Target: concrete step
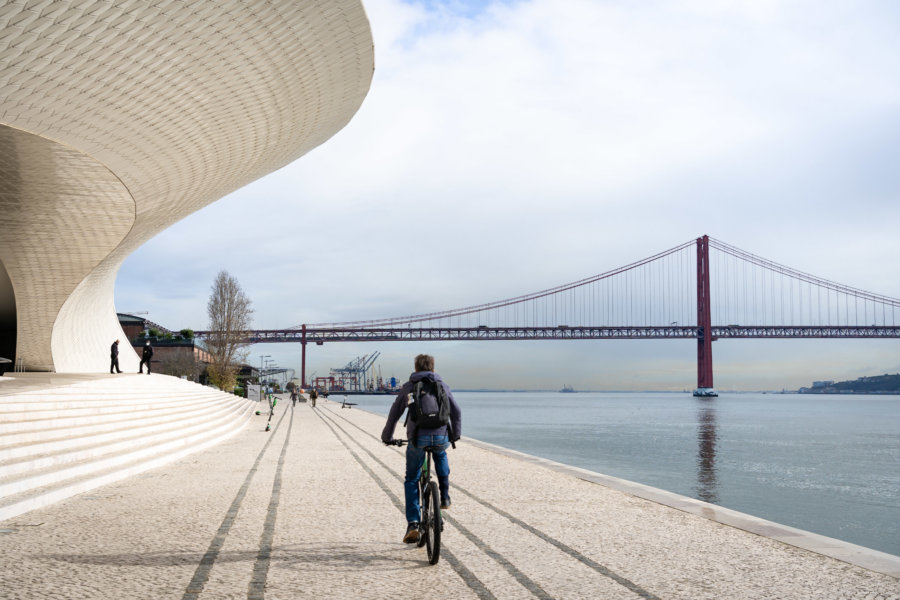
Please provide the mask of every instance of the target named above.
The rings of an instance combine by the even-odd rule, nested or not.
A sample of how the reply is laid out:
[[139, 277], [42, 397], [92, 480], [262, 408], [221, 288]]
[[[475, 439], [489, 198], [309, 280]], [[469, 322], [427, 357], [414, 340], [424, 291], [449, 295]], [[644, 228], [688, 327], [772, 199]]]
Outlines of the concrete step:
[[159, 414], [136, 414], [130, 418], [109, 422], [100, 422], [70, 427], [9, 434], [0, 437], [0, 461], [9, 461], [29, 456], [72, 449], [77, 447], [111, 442], [137, 435], [148, 434], [174, 427], [183, 422], [195, 419], [206, 419], [221, 411], [228, 411], [236, 407], [243, 406], [241, 402], [226, 401], [201, 405], [192, 404], [188, 407], [171, 409]]
[[[130, 377], [119, 379], [114, 378], [77, 381], [54, 385], [43, 385], [39, 382], [26, 379], [16, 380], [9, 385], [3, 385], [3, 395], [19, 395], [24, 394], [39, 398], [51, 398], [55, 396], [77, 394], [87, 390], [99, 394], [129, 390], [139, 393], [164, 386], [170, 386], [170, 382], [160, 379], [173, 379], [166, 377], [148, 377], [144, 379]], [[191, 383], [183, 381], [181, 383]], [[194, 386], [200, 388], [204, 386]]]
[[155, 389], [137, 390], [91, 390], [83, 387], [76, 390], [69, 390], [65, 393], [42, 394], [27, 392], [0, 397], [0, 413], [26, 409], [67, 408], [72, 408], [96, 406], [111, 401], [118, 401], [126, 403], [143, 402], [161, 397], [176, 398], [206, 397], [211, 396], [219, 397], [223, 395], [227, 396], [240, 397], [199, 386], [195, 389], [180, 387], [173, 388], [161, 387]]
[[130, 463], [117, 465], [104, 470], [87, 473], [77, 478], [51, 484], [9, 496], [0, 500], [0, 521], [12, 518], [32, 510], [50, 505], [72, 496], [121, 480], [174, 461], [217, 444], [238, 432], [248, 423], [252, 411], [248, 408], [245, 417], [230, 422], [213, 429], [171, 442], [157, 454], [143, 457]]
[[141, 427], [132, 427], [116, 431], [117, 435], [87, 437], [74, 436], [38, 444], [28, 444], [14, 450], [10, 448], [10, 454], [15, 457], [0, 463], [0, 483], [11, 476], [35, 475], [38, 470], [52, 468], [58, 469], [72, 463], [97, 457], [116, 452], [126, 451], [147, 441], [153, 442], [162, 441], [174, 436], [185, 435], [194, 428], [206, 426], [223, 421], [245, 418], [245, 412], [254, 410], [252, 406], [235, 404], [223, 404], [216, 410], [196, 410], [189, 418], [179, 412], [176, 417], [151, 426]]
[[181, 398], [171, 399], [167, 398], [164, 400], [148, 401], [126, 407], [119, 403], [109, 403], [104, 406], [55, 410], [26, 411], [4, 414], [0, 427], [0, 436], [16, 433], [31, 431], [48, 430], [91, 423], [111, 421], [142, 415], [148, 415], [162, 411], [183, 409], [187, 407], [208, 405], [208, 401], [191, 398]]
[[188, 401], [199, 396], [184, 394], [166, 394], [149, 397], [132, 398], [128, 400], [116, 399], [101, 399], [60, 401], [52, 402], [30, 402], [17, 400], [13, 402], [0, 403], [0, 417], [5, 422], [12, 422], [24, 420], [36, 420], [47, 418], [47, 415], [55, 416], [62, 412], [69, 415], [90, 414], [120, 410], [131, 410], [147, 406], [155, 405], [162, 401], [179, 402]]
[[172, 461], [215, 444], [245, 427], [259, 403], [171, 377], [155, 375], [151, 377], [70, 378], [51, 388], [27, 380], [16, 392], [0, 395], [0, 520], [12, 517], [70, 496]]
[[[114, 444], [114, 448], [96, 446], [85, 457], [78, 461], [68, 460], [74, 456], [59, 456], [60, 462], [54, 462], [48, 457], [44, 458], [51, 463], [40, 470], [20, 472], [0, 478], [0, 498], [79, 477], [92, 472], [99, 472], [140, 461], [185, 445], [185, 440], [202, 439], [207, 431], [215, 431], [233, 426], [236, 418], [244, 415], [229, 413], [220, 413], [214, 417], [196, 421], [188, 425], [174, 428], [170, 427], [162, 430], [153, 435], [142, 435], [129, 438], [126, 445]], [[246, 414], [250, 412], [246, 410], [237, 412]]]

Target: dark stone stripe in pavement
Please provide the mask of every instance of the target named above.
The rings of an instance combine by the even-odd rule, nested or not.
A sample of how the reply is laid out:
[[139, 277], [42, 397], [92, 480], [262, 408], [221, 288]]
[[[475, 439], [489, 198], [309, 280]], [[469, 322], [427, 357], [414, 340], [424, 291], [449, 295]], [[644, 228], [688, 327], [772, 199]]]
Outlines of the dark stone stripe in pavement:
[[542, 532], [534, 527], [458, 486], [454, 487], [478, 503], [504, 517], [567, 554], [630, 590], [641, 597], [650, 600], [660, 600], [658, 597], [600, 564], [585, 556], [563, 543]]
[[[474, 591], [478, 597], [487, 600], [496, 600], [496, 598], [474, 574], [446, 548], [441, 548], [441, 554], [470, 589]], [[337, 433], [331, 423], [323, 417], [320, 411], [316, 411], [316, 413], [357, 462], [381, 488], [401, 513], [405, 513], [404, 503], [400, 500], [380, 477], [372, 471], [369, 467]]]
[[244, 482], [234, 499], [208, 549], [202, 558], [191, 581], [188, 585], [182, 600], [197, 600], [207, 581], [212, 567], [215, 562], [238, 512], [265, 453], [287, 413], [285, 412], [279, 420], [275, 428], [259, 453]]
[[[507, 559], [484, 542], [468, 529], [463, 526], [449, 515], [444, 515], [445, 519], [457, 528], [466, 538], [483, 552], [492, 558], [499, 564], [517, 581], [537, 598], [552, 600], [552, 597], [535, 582], [517, 568]], [[349, 434], [341, 427], [335, 423], [335, 426], [342, 430], [347, 436], [374, 460], [391, 473], [402, 483], [403, 479], [388, 466]]]
[[[474, 545], [497, 562], [518, 582], [535, 596], [542, 599], [553, 599], [539, 585], [529, 578], [509, 561], [499, 553], [495, 551], [468, 529], [462, 526], [459, 522], [448, 515], [444, 515], [445, 519], [457, 528]], [[398, 475], [387, 465], [346, 432], [340, 425], [334, 424], [340, 429], [376, 462], [393, 474], [398, 481], [403, 482], [403, 478]], [[399, 508], [405, 513], [404, 506], [400, 504]], [[442, 553], [446, 551], [443, 547]]]
[[549, 594], [535, 582], [529, 578], [511, 563], [507, 559], [484, 543], [481, 539], [476, 536], [450, 515], [444, 514], [443, 518], [449, 522], [461, 532], [468, 539], [481, 550], [502, 566], [522, 585], [531, 592], [534, 596], [543, 600], [553, 600], [553, 597]]
[[[615, 581], [639, 596], [648, 600], [660, 600], [659, 598], [636, 584], [614, 572], [556, 539], [493, 505], [454, 483], [453, 487], [485, 507], [508, 519], [513, 523], [519, 526], [601, 574]], [[366, 435], [380, 442], [379, 438], [341, 415], [336, 415]]]
[[[291, 415], [286, 435], [277, 466], [272, 491], [261, 538], [259, 551], [248, 588], [248, 600], [263, 600], [265, 595], [265, 588], [271, 559], [272, 547], [282, 484], [282, 474], [293, 425], [294, 409], [291, 405], [290, 410]], [[285, 414], [289, 411], [285, 410]]]

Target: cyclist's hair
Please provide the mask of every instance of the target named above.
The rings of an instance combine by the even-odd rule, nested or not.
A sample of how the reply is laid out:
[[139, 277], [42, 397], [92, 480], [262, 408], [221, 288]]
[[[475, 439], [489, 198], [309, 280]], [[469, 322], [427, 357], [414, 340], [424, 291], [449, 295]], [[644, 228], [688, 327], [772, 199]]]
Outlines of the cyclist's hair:
[[426, 354], [420, 354], [415, 357], [415, 361], [414, 363], [416, 372], [425, 371], [434, 371], [434, 357]]

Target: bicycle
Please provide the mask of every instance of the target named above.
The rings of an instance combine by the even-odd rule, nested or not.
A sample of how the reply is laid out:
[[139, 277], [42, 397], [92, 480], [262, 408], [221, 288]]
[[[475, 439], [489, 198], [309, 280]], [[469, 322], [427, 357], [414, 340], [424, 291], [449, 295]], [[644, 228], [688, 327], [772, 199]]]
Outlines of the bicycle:
[[[417, 547], [425, 546], [430, 565], [438, 564], [440, 555], [441, 533], [443, 529], [443, 520], [440, 508], [440, 499], [438, 483], [432, 479], [431, 473], [432, 453], [441, 449], [437, 446], [425, 446], [425, 457], [420, 472], [418, 483], [419, 504], [421, 512], [421, 517], [419, 523], [419, 539], [417, 543]], [[407, 444], [408, 440], [392, 439], [389, 445], [402, 446]]]

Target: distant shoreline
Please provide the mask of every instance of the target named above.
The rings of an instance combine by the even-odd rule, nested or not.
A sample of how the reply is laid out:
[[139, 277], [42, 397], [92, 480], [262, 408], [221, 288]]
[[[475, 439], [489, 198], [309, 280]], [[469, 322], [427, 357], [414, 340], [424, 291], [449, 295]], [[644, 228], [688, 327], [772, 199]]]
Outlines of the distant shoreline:
[[[826, 390], [814, 390], [810, 388], [802, 388], [798, 390], [718, 390], [719, 394], [733, 395], [746, 394], [792, 394], [838, 396], [861, 395], [900, 395], [900, 390], [892, 391], [866, 391], [844, 390], [837, 391], [832, 389]], [[474, 393], [499, 393], [503, 394], [524, 393], [542, 393], [563, 394], [559, 390], [551, 389], [497, 389], [475, 388], [454, 388], [453, 392]], [[691, 395], [691, 391], [687, 390], [678, 391], [668, 390], [575, 390], [574, 393], [635, 394], [653, 393], [658, 394]], [[394, 396], [400, 390], [391, 392], [349, 391], [332, 391], [328, 393], [333, 396], [348, 395], [371, 395]]]

